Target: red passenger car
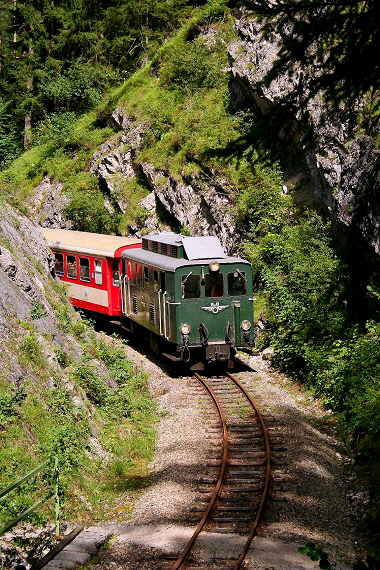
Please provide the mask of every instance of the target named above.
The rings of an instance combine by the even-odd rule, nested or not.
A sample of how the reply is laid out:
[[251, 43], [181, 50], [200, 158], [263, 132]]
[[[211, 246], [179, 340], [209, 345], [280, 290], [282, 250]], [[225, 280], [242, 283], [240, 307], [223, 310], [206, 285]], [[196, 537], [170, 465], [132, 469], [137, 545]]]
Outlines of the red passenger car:
[[69, 296], [73, 305], [82, 308], [113, 316], [122, 316], [121, 284], [120, 277], [122, 269], [121, 262], [121, 255], [123, 251], [132, 248], [142, 248], [141, 239], [106, 235], [68, 230], [45, 228], [41, 228], [44, 236], [55, 257], [55, 273], [63, 281], [69, 284]]

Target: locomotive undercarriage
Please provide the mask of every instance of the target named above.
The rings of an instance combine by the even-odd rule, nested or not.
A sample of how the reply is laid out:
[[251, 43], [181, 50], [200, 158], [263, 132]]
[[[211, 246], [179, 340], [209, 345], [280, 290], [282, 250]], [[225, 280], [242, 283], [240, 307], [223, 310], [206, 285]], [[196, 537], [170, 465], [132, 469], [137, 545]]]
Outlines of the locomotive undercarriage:
[[189, 370], [204, 370], [209, 365], [221, 364], [230, 369], [234, 368], [234, 357], [236, 353], [235, 348], [230, 344], [214, 342], [211, 342], [206, 345], [188, 345], [186, 344], [176, 345], [176, 353], [175, 355], [165, 352], [161, 352], [165, 357], [174, 362], [181, 362], [187, 365]]

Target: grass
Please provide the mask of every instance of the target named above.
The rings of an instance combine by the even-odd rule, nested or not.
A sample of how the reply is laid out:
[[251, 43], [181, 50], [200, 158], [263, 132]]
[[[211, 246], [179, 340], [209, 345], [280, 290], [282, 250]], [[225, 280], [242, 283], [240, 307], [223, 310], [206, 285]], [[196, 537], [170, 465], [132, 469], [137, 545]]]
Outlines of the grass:
[[[47, 459], [58, 458], [60, 487], [63, 519], [83, 521], [101, 520], [105, 516], [126, 519], [129, 509], [122, 509], [121, 502], [131, 505], [139, 490], [149, 481], [148, 465], [153, 453], [156, 421], [155, 407], [146, 390], [146, 378], [136, 366], [127, 360], [123, 343], [117, 339], [107, 339], [96, 334], [83, 322], [76, 319], [73, 310], [69, 307], [62, 287], [56, 286], [57, 292], [50, 291], [49, 298], [55, 300], [55, 307], [60, 309], [57, 327], [65, 322], [65, 332], [75, 333], [81, 346], [83, 363], [78, 362], [78, 347], [74, 350], [68, 345], [66, 351], [54, 342], [55, 334], [41, 335], [36, 330], [36, 319], [41, 313], [40, 306], [33, 307], [30, 317], [31, 322], [22, 322], [13, 317], [14, 335], [7, 343], [8, 352], [3, 354], [3, 374], [0, 379], [0, 488], [4, 488]], [[0, 517], [1, 526], [46, 494], [52, 475], [52, 467], [3, 499]], [[9, 355], [14, 354], [21, 368], [28, 371], [28, 379], [17, 391], [9, 379], [14, 364]], [[53, 518], [52, 506], [48, 503], [29, 518], [31, 522], [41, 524]], [[108, 368], [108, 378], [113, 378], [113, 389], [104, 376], [104, 368], [99, 368], [99, 360]], [[44, 354], [55, 354], [55, 360], [45, 358]]]

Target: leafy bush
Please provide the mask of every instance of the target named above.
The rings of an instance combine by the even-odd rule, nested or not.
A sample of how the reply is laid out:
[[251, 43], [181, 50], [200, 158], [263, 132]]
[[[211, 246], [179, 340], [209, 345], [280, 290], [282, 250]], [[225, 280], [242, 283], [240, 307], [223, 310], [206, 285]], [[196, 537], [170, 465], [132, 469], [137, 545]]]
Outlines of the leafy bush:
[[4, 166], [19, 155], [22, 150], [15, 114], [12, 109], [12, 104], [9, 102], [0, 106], [0, 164], [4, 169]]
[[41, 369], [45, 368], [45, 361], [43, 353], [41, 344], [35, 333], [31, 333], [22, 340], [19, 346], [19, 360], [22, 365], [26, 366], [30, 364], [35, 367]]
[[18, 406], [19, 402], [19, 398], [16, 393], [12, 395], [5, 393], [4, 394], [0, 393], [0, 431], [2, 430], [18, 417], [19, 417], [19, 411]]
[[109, 390], [96, 372], [93, 367], [88, 364], [82, 364], [80, 365], [76, 365], [73, 375], [74, 378], [85, 391], [87, 396], [91, 402], [99, 406], [103, 406], [108, 403], [110, 396]]
[[34, 138], [35, 144], [43, 144], [47, 143], [53, 145], [57, 148], [64, 146], [69, 138], [77, 120], [77, 115], [72, 111], [70, 112], [57, 112], [52, 114], [39, 124], [35, 131]]
[[80, 60], [74, 62], [66, 69], [57, 69], [53, 66], [49, 66], [49, 60], [45, 68], [39, 72], [39, 86], [40, 88], [39, 97], [43, 100], [46, 107], [51, 108], [53, 103], [55, 108], [67, 111], [83, 112], [95, 106], [100, 100], [105, 86], [110, 86], [121, 79], [116, 71], [91, 64]]
[[99, 188], [95, 176], [89, 173], [83, 172], [67, 181], [67, 187], [70, 197], [70, 202], [66, 207], [64, 213], [73, 223], [75, 229], [83, 231], [108, 234], [115, 233], [120, 216], [113, 212], [112, 215], [106, 208], [104, 202], [104, 197]]
[[198, 89], [210, 89], [222, 86], [225, 80], [221, 72], [222, 65], [226, 63], [223, 51], [214, 45], [207, 45], [203, 38], [198, 37], [192, 41], [183, 41], [181, 38], [173, 43], [170, 49], [166, 51], [164, 60], [159, 69], [159, 77], [163, 85], [172, 86], [191, 93]]
[[[329, 555], [320, 548], [313, 543], [309, 542], [303, 547], [299, 547], [298, 551], [305, 554], [309, 557], [314, 561], [319, 561], [318, 567], [324, 570], [333, 570], [337, 568], [337, 564], [329, 562]], [[365, 562], [358, 562], [353, 565], [352, 570], [380, 570], [380, 556], [367, 556]]]

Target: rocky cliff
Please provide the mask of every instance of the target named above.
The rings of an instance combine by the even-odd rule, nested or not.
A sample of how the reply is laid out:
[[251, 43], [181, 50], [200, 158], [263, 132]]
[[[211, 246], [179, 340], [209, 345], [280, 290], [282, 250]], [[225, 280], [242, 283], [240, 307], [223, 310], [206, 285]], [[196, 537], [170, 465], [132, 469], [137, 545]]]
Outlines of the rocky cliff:
[[[316, 144], [311, 148], [306, 148], [297, 169], [287, 170], [286, 158], [283, 165], [286, 176], [284, 182], [284, 192], [293, 191], [301, 201], [311, 202], [328, 212], [333, 220], [346, 228], [347, 232], [369, 245], [375, 255], [380, 253], [380, 205], [379, 192], [380, 186], [379, 151], [372, 137], [363, 133], [357, 124], [352, 124], [347, 120], [347, 116], [331, 115], [321, 100], [313, 99], [308, 104], [309, 125], [301, 122], [298, 117], [294, 117], [296, 126], [293, 139], [299, 141], [304, 136], [306, 129], [311, 127]], [[278, 50], [276, 39], [272, 41], [262, 41], [260, 26], [248, 10], [242, 8], [236, 12], [235, 28], [240, 37], [228, 46], [233, 79], [231, 88], [234, 98], [243, 106], [251, 106], [257, 111], [265, 115], [269, 107], [279, 103], [302, 74], [301, 68], [291, 76], [280, 76], [266, 88], [260, 83], [269, 70]]]

